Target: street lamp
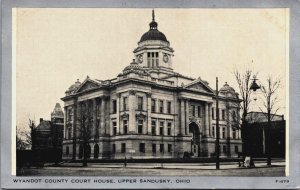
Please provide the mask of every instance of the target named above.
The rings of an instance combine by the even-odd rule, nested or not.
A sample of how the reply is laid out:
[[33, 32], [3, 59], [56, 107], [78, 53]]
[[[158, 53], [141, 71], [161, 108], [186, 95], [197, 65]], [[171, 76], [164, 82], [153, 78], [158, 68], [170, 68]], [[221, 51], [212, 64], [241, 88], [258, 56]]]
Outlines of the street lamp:
[[[265, 134], [265, 128], [263, 124], [263, 137], [264, 141], [263, 143], [265, 144], [266, 148], [265, 148], [267, 156], [267, 165], [271, 165], [271, 160], [270, 145], [271, 131], [270, 133], [271, 123], [271, 112], [269, 107], [267, 107], [267, 113], [268, 125], [267, 129], [268, 135], [267, 135], [268, 137], [266, 141]], [[250, 90], [254, 90], [252, 91], [256, 92], [256, 90], [261, 89], [261, 85], [260, 87], [256, 82], [256, 80], [259, 80], [255, 77], [257, 76], [253, 76], [253, 81], [250, 87]]]

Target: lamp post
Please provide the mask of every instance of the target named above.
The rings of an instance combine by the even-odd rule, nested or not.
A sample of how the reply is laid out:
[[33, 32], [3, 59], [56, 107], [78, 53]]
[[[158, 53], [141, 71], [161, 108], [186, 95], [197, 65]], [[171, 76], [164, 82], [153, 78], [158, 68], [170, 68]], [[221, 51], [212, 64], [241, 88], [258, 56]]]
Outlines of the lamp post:
[[218, 89], [218, 77], [216, 77], [216, 169], [220, 169], [220, 161], [219, 159], [220, 153], [219, 136], [219, 107], [218, 92], [219, 94]]
[[[271, 134], [270, 130], [271, 126], [271, 110], [269, 104], [269, 100], [267, 100], [268, 104], [267, 109], [267, 138], [265, 138], [265, 127], [263, 126], [263, 142], [265, 146], [265, 150], [267, 155], [267, 165], [271, 165], [271, 156], [270, 149], [271, 151], [270, 142]], [[256, 82], [257, 79], [256, 76], [253, 76], [253, 81], [250, 87], [250, 90], [254, 90], [252, 91], [256, 92], [256, 90], [261, 89], [261, 85], [260, 87]]]

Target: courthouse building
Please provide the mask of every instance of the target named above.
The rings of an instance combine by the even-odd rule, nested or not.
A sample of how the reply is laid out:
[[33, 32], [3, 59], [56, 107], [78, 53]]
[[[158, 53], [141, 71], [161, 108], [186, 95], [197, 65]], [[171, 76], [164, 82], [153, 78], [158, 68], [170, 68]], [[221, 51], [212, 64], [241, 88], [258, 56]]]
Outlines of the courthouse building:
[[[180, 64], [173, 62], [174, 51], [165, 35], [158, 30], [158, 25], [155, 20], [153, 11], [149, 30], [138, 40], [138, 46], [133, 52], [135, 59], [115, 78], [107, 80], [100, 80], [87, 77], [82, 83], [78, 79], [66, 92], [63, 98], [65, 118], [64, 128], [63, 159], [82, 159], [84, 150], [82, 135], [88, 134], [89, 144], [86, 149], [89, 159], [105, 159], [134, 158], [181, 158], [187, 154], [193, 157], [211, 157], [215, 155], [216, 128], [216, 93], [205, 80], [182, 75], [173, 70], [173, 64]], [[220, 143], [221, 157], [236, 157], [241, 150], [241, 135], [239, 127], [239, 104], [238, 94], [226, 83], [219, 89]], [[84, 123], [88, 128], [88, 133], [83, 133], [81, 115], [89, 115]]]

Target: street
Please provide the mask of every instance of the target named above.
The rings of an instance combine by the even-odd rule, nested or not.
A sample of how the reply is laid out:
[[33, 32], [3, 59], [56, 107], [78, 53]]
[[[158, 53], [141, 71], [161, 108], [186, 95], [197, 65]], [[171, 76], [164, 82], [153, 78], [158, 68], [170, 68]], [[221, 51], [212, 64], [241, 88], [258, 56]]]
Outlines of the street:
[[238, 167], [236, 163], [227, 163], [220, 166], [220, 170], [216, 170], [214, 164], [194, 164], [190, 163], [186, 164], [170, 163], [159, 164], [157, 163], [129, 164], [125, 167], [122, 163], [112, 164], [96, 163], [90, 164], [86, 167], [81, 167], [81, 163], [75, 164], [64, 164], [61, 166], [48, 166], [41, 168], [25, 168], [19, 171], [21, 175], [28, 176], [97, 176], [242, 176], [285, 176], [285, 162], [277, 162], [272, 164], [272, 166], [266, 166], [266, 163], [256, 163], [256, 168], [244, 168]]

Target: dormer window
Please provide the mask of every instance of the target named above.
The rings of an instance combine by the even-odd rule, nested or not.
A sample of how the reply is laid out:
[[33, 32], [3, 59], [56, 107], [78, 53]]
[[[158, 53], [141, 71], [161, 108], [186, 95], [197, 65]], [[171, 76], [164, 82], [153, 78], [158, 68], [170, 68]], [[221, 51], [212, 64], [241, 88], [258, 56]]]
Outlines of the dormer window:
[[152, 68], [157, 67], [158, 67], [159, 63], [159, 56], [158, 52], [148, 52], [147, 55], [147, 61], [148, 67], [154, 67]]

